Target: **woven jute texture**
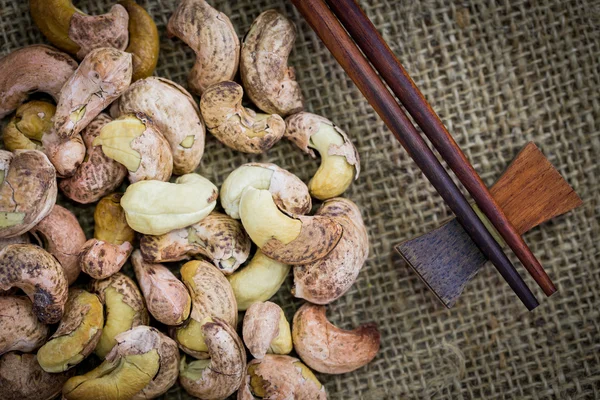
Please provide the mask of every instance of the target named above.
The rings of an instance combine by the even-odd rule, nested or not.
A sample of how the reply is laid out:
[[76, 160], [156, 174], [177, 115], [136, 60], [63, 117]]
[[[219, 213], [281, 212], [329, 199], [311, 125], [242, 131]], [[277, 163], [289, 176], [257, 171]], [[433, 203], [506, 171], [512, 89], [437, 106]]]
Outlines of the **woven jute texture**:
[[[527, 1], [523, 0], [368, 0], [361, 3], [485, 180], [490, 186], [526, 142], [533, 140], [584, 200], [584, 206], [529, 232], [525, 238], [560, 290], [549, 300], [536, 288], [542, 306], [529, 314], [491, 265], [472, 281], [454, 309], [446, 310], [393, 250], [395, 244], [436, 227], [451, 215], [436, 193], [292, 5], [282, 0], [211, 1], [230, 17], [241, 38], [259, 12], [275, 7], [297, 23], [299, 34], [291, 59], [304, 94], [308, 110], [328, 117], [349, 133], [362, 158], [362, 175], [345, 195], [360, 205], [371, 238], [370, 256], [353, 289], [327, 309], [332, 322], [347, 329], [368, 321], [377, 321], [382, 333], [382, 351], [372, 363], [356, 372], [338, 376], [318, 375], [332, 399], [456, 398], [461, 399], [565, 399], [600, 398], [600, 221], [600, 96], [600, 1], [564, 0]], [[263, 156], [250, 156], [231, 151], [207, 134], [207, 147], [199, 172], [219, 185], [234, 168], [247, 161], [274, 162], [308, 181], [319, 165], [284, 140]], [[161, 36], [161, 52], [157, 74], [185, 85], [194, 56], [180, 41], [166, 38], [165, 25], [176, 4], [176, 0], [140, 0], [157, 22]], [[0, 51], [2, 55], [24, 45], [46, 42], [28, 16], [27, 0], [0, 0]], [[301, 303], [291, 298], [291, 277], [275, 298], [290, 318]], [[76, 5], [91, 13], [106, 12], [113, 2], [77, 1]], [[91, 236], [91, 208], [70, 204]], [[164, 398], [189, 398], [183, 390], [174, 386]], [[527, 283], [534, 289], [535, 283], [527, 276]]]

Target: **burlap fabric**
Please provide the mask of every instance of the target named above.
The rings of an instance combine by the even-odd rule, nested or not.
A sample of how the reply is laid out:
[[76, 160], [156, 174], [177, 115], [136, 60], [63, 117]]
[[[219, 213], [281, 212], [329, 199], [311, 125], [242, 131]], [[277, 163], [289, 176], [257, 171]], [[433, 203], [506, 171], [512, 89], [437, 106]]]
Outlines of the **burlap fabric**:
[[[332, 399], [467, 398], [541, 398], [564, 399], [600, 398], [600, 244], [600, 169], [597, 158], [600, 153], [600, 2], [579, 0], [511, 1], [377, 0], [362, 1], [365, 9], [488, 184], [492, 184], [521, 146], [533, 139], [584, 200], [584, 206], [527, 234], [526, 239], [560, 289], [550, 300], [536, 290], [542, 305], [529, 314], [491, 266], [476, 277], [453, 310], [446, 310], [394, 252], [393, 245], [437, 226], [450, 212], [322, 44], [289, 2], [272, 0], [212, 1], [229, 16], [241, 37], [259, 12], [275, 7], [297, 22], [300, 33], [291, 59], [305, 95], [308, 110], [326, 116], [347, 131], [361, 154], [363, 173], [346, 195], [360, 205], [370, 234], [371, 252], [367, 263], [351, 291], [328, 308], [332, 322], [350, 328], [368, 320], [378, 322], [382, 335], [382, 348], [377, 358], [364, 369], [340, 376], [319, 376]], [[232, 151], [207, 134], [207, 147], [199, 172], [218, 184], [236, 167], [249, 160], [274, 162], [308, 181], [319, 164], [285, 141], [280, 143], [264, 156], [249, 156]], [[180, 41], [167, 39], [164, 27], [177, 1], [147, 0], [140, 2], [152, 13], [161, 33], [161, 53], [157, 74], [184, 84], [194, 56]], [[5, 54], [21, 46], [45, 41], [29, 18], [26, 0], [0, 0], [0, 54]], [[284, 306], [289, 318], [300, 304], [289, 295], [291, 278], [274, 299]], [[88, 12], [106, 11], [112, 2], [81, 1], [76, 4]], [[68, 205], [79, 213], [90, 236], [90, 207]], [[164, 398], [188, 398], [184, 391], [174, 386]], [[527, 275], [528, 285], [536, 287]]]

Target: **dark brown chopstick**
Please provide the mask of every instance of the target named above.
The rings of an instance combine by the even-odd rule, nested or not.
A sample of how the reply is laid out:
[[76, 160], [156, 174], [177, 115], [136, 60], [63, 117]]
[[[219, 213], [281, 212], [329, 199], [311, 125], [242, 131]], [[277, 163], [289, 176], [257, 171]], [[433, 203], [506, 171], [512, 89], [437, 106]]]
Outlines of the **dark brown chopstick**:
[[385, 123], [445, 201], [465, 230], [482, 251], [492, 262], [513, 290], [529, 310], [538, 306], [537, 300], [496, 242], [475, 213], [465, 198], [435, 156], [372, 67], [346, 32], [339, 21], [322, 0], [292, 0], [292, 2], [311, 26]]
[[419, 126], [471, 195], [477, 204], [547, 296], [553, 295], [557, 289], [533, 253], [508, 219], [460, 148], [437, 115], [377, 30], [355, 0], [325, 0], [354, 40]]

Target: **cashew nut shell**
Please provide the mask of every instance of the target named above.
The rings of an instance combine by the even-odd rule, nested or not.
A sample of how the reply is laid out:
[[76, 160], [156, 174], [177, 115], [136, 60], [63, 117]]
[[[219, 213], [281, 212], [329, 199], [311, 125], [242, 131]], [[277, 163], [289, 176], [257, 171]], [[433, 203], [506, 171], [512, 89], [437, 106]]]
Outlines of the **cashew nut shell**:
[[23, 296], [2, 295], [0, 298], [0, 355], [10, 351], [31, 352], [43, 345], [47, 339], [48, 333], [48, 326], [40, 322], [33, 311], [33, 304], [27, 297]]

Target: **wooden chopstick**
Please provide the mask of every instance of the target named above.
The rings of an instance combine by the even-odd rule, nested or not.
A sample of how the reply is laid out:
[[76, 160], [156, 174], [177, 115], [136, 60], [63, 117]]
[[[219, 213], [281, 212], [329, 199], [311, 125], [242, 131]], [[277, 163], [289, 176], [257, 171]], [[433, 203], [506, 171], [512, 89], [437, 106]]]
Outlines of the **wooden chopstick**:
[[492, 262], [500, 273], [527, 308], [531, 310], [539, 305], [535, 297], [491, 235], [477, 216], [465, 198], [435, 156], [372, 67], [349, 36], [333, 13], [322, 0], [292, 0], [292, 2], [311, 26], [398, 140], [432, 184], [452, 211], [465, 230], [482, 251]]
[[350, 35], [422, 130], [471, 195], [477, 204], [547, 296], [553, 295], [557, 289], [533, 253], [494, 199], [487, 187], [437, 115], [365, 13], [355, 0], [326, 0], [329, 5]]

